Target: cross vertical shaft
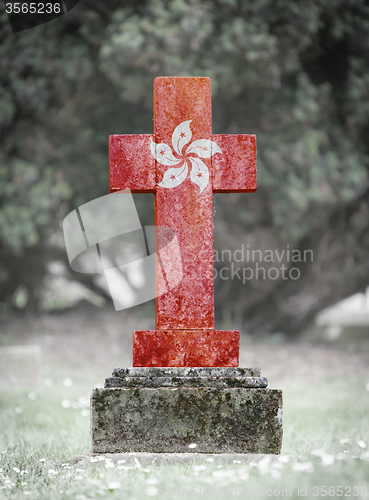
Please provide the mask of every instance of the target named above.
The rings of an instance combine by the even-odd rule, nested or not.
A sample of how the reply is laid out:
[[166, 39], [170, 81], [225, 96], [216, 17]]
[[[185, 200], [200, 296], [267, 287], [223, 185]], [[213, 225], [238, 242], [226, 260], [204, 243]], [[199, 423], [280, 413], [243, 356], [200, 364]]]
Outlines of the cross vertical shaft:
[[[200, 194], [199, 189], [188, 176], [178, 187], [168, 188], [157, 186], [155, 198], [155, 225], [171, 227], [175, 229], [181, 252], [183, 279], [173, 293], [167, 293], [156, 298], [156, 329], [161, 330], [174, 330], [214, 328], [213, 250], [213, 224], [212, 185], [211, 180]], [[209, 78], [161, 78], [154, 81], [154, 134], [156, 144], [164, 143], [172, 146], [173, 130], [182, 122], [189, 120], [192, 133], [191, 142], [201, 139], [211, 139], [211, 86]], [[156, 162], [157, 184], [161, 181], [168, 167]], [[211, 173], [211, 159], [205, 159], [208, 168]], [[184, 145], [182, 150], [183, 154], [188, 146]]]

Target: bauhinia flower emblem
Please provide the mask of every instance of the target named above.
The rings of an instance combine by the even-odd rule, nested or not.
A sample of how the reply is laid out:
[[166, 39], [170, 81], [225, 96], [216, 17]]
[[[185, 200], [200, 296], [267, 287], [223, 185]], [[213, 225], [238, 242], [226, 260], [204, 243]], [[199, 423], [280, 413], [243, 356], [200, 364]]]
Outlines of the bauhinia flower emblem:
[[193, 182], [200, 187], [200, 194], [206, 187], [209, 180], [209, 172], [207, 166], [200, 158], [209, 158], [216, 153], [222, 152], [218, 145], [212, 141], [207, 139], [202, 139], [192, 142], [183, 153], [183, 148], [191, 141], [192, 135], [190, 128], [191, 119], [183, 122], [176, 127], [172, 135], [172, 143], [174, 151], [180, 158], [175, 157], [170, 147], [166, 143], [156, 144], [152, 139], [151, 144], [151, 152], [156, 161], [164, 165], [174, 167], [168, 169], [165, 173], [162, 181], [158, 185], [165, 188], [173, 188], [181, 184], [187, 178], [189, 166], [191, 168], [190, 177]]

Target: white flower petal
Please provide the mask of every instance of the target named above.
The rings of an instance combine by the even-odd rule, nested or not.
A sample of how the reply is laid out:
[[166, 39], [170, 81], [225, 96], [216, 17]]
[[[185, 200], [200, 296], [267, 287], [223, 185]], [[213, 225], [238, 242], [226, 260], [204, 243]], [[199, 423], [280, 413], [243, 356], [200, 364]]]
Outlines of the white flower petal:
[[110, 482], [108, 485], [108, 489], [110, 490], [119, 489], [121, 486], [119, 482], [117, 482], [113, 481], [115, 482]]
[[214, 142], [210, 140], [206, 139], [201, 139], [193, 142], [187, 149], [186, 154], [196, 154], [202, 158], [209, 158], [216, 153], [220, 153], [222, 152], [219, 146]]
[[178, 164], [181, 160], [174, 157], [171, 148], [167, 145], [163, 143], [157, 145], [152, 139], [150, 145], [152, 155], [156, 161], [164, 165], [168, 166], [172, 166]]
[[200, 193], [205, 189], [208, 183], [209, 179], [209, 172], [207, 167], [203, 161], [197, 158], [189, 158], [191, 162], [192, 166], [190, 176], [192, 181], [200, 187]]
[[175, 187], [179, 185], [186, 179], [188, 172], [187, 162], [183, 162], [185, 163], [181, 166], [176, 168], [172, 168], [168, 169], [165, 173], [162, 181], [158, 185], [165, 188], [171, 188]]
[[149, 496], [153, 496], [157, 495], [158, 491], [159, 492], [158, 488], [155, 487], [155, 486], [151, 486], [146, 489], [146, 495]]
[[303, 463], [298, 462], [294, 464], [293, 463], [292, 470], [293, 470], [297, 472], [305, 472], [303, 471], [310, 472], [314, 472], [314, 467], [312, 463], [313, 462], [307, 462]]
[[321, 456], [321, 462], [323, 466], [328, 466], [333, 464], [335, 460], [335, 458], [333, 455], [327, 454], [325, 454]]
[[192, 120], [188, 120], [183, 122], [175, 128], [172, 137], [172, 144], [174, 149], [178, 155], [182, 156], [182, 150], [183, 146], [189, 143], [192, 137], [192, 133], [189, 126]]

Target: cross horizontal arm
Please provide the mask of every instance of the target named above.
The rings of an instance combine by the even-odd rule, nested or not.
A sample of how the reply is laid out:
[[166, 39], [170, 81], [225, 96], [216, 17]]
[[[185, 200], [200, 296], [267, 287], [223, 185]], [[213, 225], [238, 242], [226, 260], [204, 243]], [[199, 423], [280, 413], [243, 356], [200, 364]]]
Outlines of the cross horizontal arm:
[[247, 192], [255, 192], [257, 188], [256, 144], [256, 135], [243, 135], [212, 135], [212, 139], [220, 148], [223, 154], [216, 154], [212, 156], [213, 184], [213, 192], [224, 192], [228, 193]]
[[155, 193], [156, 187], [156, 177], [155, 160], [150, 150], [150, 142], [154, 140], [154, 136], [150, 134], [142, 134], [140, 135], [111, 135], [109, 142], [110, 183], [110, 192], [126, 189], [130, 189], [132, 193]]

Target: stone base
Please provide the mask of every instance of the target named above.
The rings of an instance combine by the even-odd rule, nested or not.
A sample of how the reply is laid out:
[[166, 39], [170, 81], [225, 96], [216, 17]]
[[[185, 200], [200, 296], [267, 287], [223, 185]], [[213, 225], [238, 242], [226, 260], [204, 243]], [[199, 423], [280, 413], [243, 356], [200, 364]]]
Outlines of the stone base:
[[239, 367], [239, 332], [210, 329], [203, 330], [159, 330], [133, 331], [133, 367]]
[[141, 452], [158, 453], [185, 453], [195, 448], [197, 453], [250, 453], [279, 454], [282, 446], [282, 391], [265, 388], [267, 384], [266, 378], [260, 377], [260, 369], [230, 368], [133, 368], [129, 369], [115, 369], [112, 377], [106, 380], [105, 389], [94, 389], [91, 398], [91, 429], [93, 453]]

